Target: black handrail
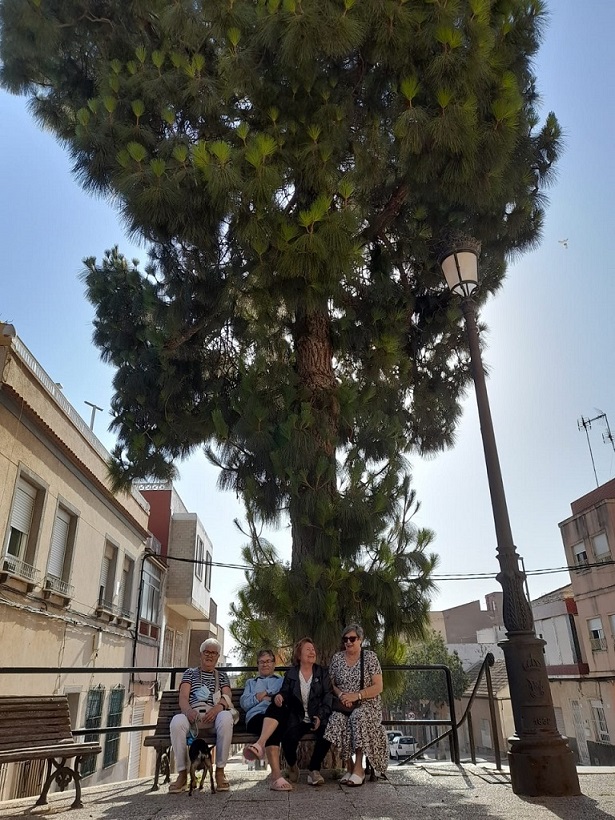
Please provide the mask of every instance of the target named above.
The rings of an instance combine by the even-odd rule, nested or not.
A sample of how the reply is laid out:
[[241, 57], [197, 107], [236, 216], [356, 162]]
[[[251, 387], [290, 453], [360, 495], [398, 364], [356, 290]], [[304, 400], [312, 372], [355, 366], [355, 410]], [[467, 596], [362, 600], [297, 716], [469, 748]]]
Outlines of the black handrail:
[[[471, 709], [479, 686], [484, 675], [487, 684], [492, 736], [497, 769], [501, 771], [501, 758], [490, 670], [494, 663], [494, 655], [488, 652], [481, 667], [465, 710], [460, 720], [456, 720], [452, 675], [449, 667], [440, 664], [436, 665], [421, 664], [386, 666], [382, 667], [383, 672], [392, 671], [398, 672], [409, 671], [440, 671], [445, 675], [449, 710], [449, 718], [435, 719], [382, 720], [384, 726], [449, 726], [447, 730], [421, 747], [412, 754], [401, 759], [402, 764], [415, 759], [427, 749], [448, 737], [450, 746], [451, 760], [456, 764], [460, 763], [459, 729], [467, 720], [470, 730], [470, 741], [471, 759], [475, 763], [476, 759], [471, 722]], [[158, 675], [171, 675], [170, 688], [176, 688], [176, 676], [184, 673], [185, 667], [136, 666], [126, 667], [23, 667], [0, 667], [0, 675], [67, 674], [102, 675], [111, 674], [132, 675], [138, 673], [154, 673]], [[155, 724], [134, 726], [104, 727], [72, 730], [74, 735], [118, 733], [155, 730]], [[255, 666], [239, 666], [237, 667], [223, 667], [224, 671], [232, 673], [240, 673], [257, 671]], [[276, 671], [287, 671], [288, 666], [277, 666]]]

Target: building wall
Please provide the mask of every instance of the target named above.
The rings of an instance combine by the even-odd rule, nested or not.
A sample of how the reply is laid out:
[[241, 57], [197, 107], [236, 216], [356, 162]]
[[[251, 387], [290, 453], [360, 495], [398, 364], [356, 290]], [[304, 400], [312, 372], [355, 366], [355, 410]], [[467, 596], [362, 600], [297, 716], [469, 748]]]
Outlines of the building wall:
[[440, 633], [444, 635], [446, 644], [477, 643], [476, 633], [480, 630], [500, 626], [502, 622], [502, 592], [495, 592], [486, 596], [486, 609], [481, 609], [480, 602], [477, 600], [438, 612], [430, 613], [431, 622]]
[[464, 670], [467, 670], [479, 662], [483, 660], [490, 651], [496, 660], [503, 660], [504, 656], [502, 650], [497, 644], [491, 643], [478, 643], [468, 644], [447, 644], [447, 648], [449, 652], [456, 652], [459, 656]]
[[[0, 336], [0, 468], [3, 478], [0, 506], [0, 648], [4, 667], [32, 666], [65, 668], [61, 674], [0, 675], [0, 692], [8, 694], [67, 694], [74, 729], [84, 726], [89, 689], [103, 688], [101, 726], [106, 726], [112, 687], [123, 687], [121, 724], [130, 723], [132, 708], [129, 699], [138, 687], [122, 669], [132, 665], [138, 591], [138, 570], [147, 537], [148, 503], [137, 493], [114, 494], [107, 483], [107, 452], [24, 345], [15, 337]], [[16, 485], [20, 475], [38, 486], [37, 509], [31, 526], [33, 550], [28, 563], [32, 568], [27, 584], [6, 557]], [[65, 594], [59, 596], [44, 587], [53, 528], [59, 503], [66, 507], [76, 521], [71, 534], [72, 556]], [[112, 590], [113, 608], [119, 604], [117, 592], [125, 555], [134, 561], [129, 606], [102, 612], [99, 608], [101, 570], [106, 542], [116, 546], [116, 582]], [[128, 735], [121, 735], [116, 761], [103, 768], [105, 740], [94, 773], [84, 778], [87, 785], [126, 778], [128, 768]], [[5, 775], [1, 799], [21, 796], [13, 791], [22, 786], [18, 764]], [[96, 672], [97, 667], [118, 667], [113, 676]]]

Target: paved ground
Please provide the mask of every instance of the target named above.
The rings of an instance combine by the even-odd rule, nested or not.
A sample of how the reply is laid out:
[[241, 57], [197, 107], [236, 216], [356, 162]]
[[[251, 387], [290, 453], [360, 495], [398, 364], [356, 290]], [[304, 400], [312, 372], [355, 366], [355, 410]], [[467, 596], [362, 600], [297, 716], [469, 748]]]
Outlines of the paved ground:
[[[228, 773], [232, 788], [230, 792], [213, 795], [207, 791], [189, 797], [187, 792], [170, 796], [165, 785], [157, 792], [150, 792], [151, 779], [90, 788], [83, 791], [84, 809], [70, 810], [71, 795], [53, 795], [49, 806], [38, 808], [36, 812], [64, 820], [199, 820], [341, 820], [466, 820], [477, 818], [484, 820], [552, 820], [602, 820], [615, 817], [615, 768], [590, 768], [579, 770], [583, 796], [571, 798], [521, 798], [512, 793], [508, 776], [483, 766], [464, 765], [458, 768], [449, 763], [429, 763], [389, 768], [386, 781], [365, 784], [359, 788], [348, 788], [329, 778], [324, 787], [314, 788], [305, 784], [305, 773], [293, 793], [274, 793], [269, 790], [264, 772], [248, 771], [246, 765], [237, 759], [229, 764]], [[32, 817], [35, 798], [0, 803], [0, 817]]]

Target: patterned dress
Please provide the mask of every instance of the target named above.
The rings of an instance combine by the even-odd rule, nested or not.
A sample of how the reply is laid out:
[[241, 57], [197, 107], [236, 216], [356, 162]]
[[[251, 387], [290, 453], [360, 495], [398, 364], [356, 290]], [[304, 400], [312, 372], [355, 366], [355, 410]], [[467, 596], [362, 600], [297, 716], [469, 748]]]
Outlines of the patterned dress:
[[[364, 700], [350, 715], [334, 711], [329, 719], [324, 737], [337, 747], [343, 760], [348, 760], [356, 749], [360, 748], [369, 760], [376, 772], [382, 773], [387, 769], [389, 757], [387, 739], [384, 728], [381, 724], [382, 712], [381, 697]], [[329, 672], [333, 685], [344, 692], [358, 692], [361, 688], [360, 657], [352, 667], [347, 666], [344, 652], [338, 652], [332, 657]], [[363, 688], [369, 687], [373, 681], [373, 675], [382, 675], [381, 667], [375, 652], [364, 649], [364, 679]]]

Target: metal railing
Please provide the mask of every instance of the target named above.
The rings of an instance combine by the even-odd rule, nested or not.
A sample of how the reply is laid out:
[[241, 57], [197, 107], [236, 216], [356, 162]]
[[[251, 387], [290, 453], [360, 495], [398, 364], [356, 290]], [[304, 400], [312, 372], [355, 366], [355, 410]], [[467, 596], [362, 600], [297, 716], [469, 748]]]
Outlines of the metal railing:
[[[497, 769], [501, 769], [501, 757], [490, 668], [494, 663], [494, 656], [489, 652], [483, 663], [462, 717], [457, 721], [451, 671], [446, 665], [406, 665], [382, 666], [383, 672], [437, 671], [445, 676], [449, 714], [448, 718], [383, 719], [382, 724], [386, 726], [405, 726], [448, 727], [411, 754], [398, 760], [402, 765], [422, 756], [426, 750], [441, 742], [448, 740], [451, 760], [455, 764], [460, 764], [459, 730], [464, 723], [468, 723], [470, 751], [472, 762], [477, 763], [472, 727], [471, 710], [482, 680], [486, 680], [490, 714], [491, 729], [495, 760]], [[169, 675], [168, 688], [177, 689], [177, 678], [183, 674], [185, 667], [140, 666], [136, 667], [45, 667], [0, 667], [0, 675], [65, 675], [139, 675], [145, 673], [154, 673], [158, 676]], [[155, 723], [112, 727], [78, 728], [73, 730], [73, 735], [120, 733], [152, 731], [157, 727]], [[224, 667], [225, 673], [236, 674], [258, 671], [255, 666], [243, 667]], [[276, 671], [284, 672], [289, 667], [276, 667]]]
[[3, 559], [3, 569], [2, 571], [32, 583], [36, 583], [37, 579], [40, 574], [39, 570], [14, 556], [7, 553]]
[[425, 751], [445, 739], [449, 740], [451, 751], [451, 759], [455, 764], [460, 764], [459, 741], [459, 730], [465, 722], [468, 726], [468, 730], [471, 759], [473, 763], [477, 762], [471, 714], [471, 710], [480, 685], [484, 677], [486, 682], [490, 716], [490, 725], [496, 768], [502, 770], [501, 755], [497, 725], [494, 696], [490, 670], [495, 661], [492, 653], [487, 653], [475, 682], [464, 713], [457, 723], [455, 716], [455, 707], [450, 670], [445, 666], [383, 667], [383, 671], [398, 669], [431, 670], [438, 669], [446, 670], [447, 691], [449, 699], [450, 719], [432, 720], [423, 719], [401, 720], [383, 720], [383, 725], [440, 726], [449, 726], [447, 730], [415, 750], [412, 754], [400, 758], [400, 765], [421, 757]]
[[52, 592], [67, 598], [72, 598], [74, 594], [74, 586], [53, 575], [46, 575], [44, 582], [44, 590], [47, 591]]

